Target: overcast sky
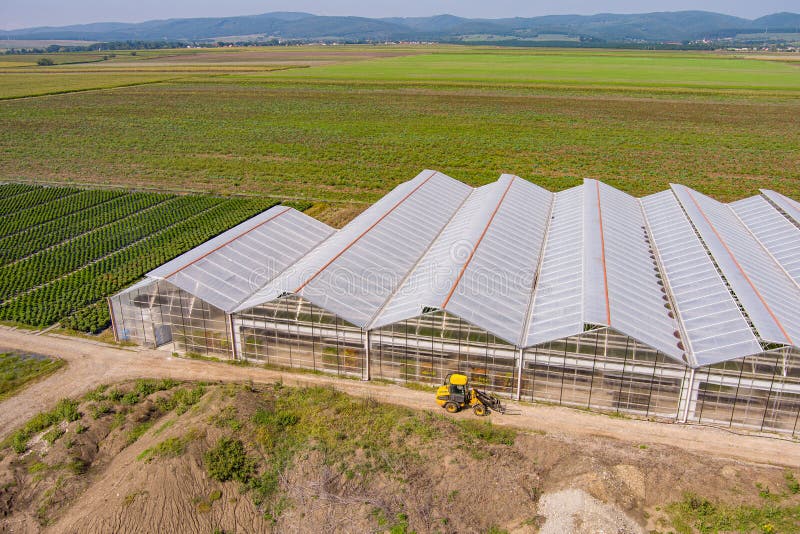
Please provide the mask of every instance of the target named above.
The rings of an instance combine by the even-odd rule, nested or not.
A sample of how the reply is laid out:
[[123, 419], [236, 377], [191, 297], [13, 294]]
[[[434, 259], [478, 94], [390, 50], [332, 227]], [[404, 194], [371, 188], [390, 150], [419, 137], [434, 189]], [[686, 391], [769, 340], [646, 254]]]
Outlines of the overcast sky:
[[38, 26], [59, 26], [92, 22], [139, 22], [152, 19], [231, 16], [266, 13], [273, 11], [301, 11], [323, 15], [353, 15], [369, 17], [408, 16], [424, 16], [447, 13], [468, 17], [495, 18], [517, 16], [528, 17], [551, 14], [637, 13], [656, 11], [703, 10], [719, 12], [752, 19], [764, 15], [782, 11], [799, 12], [800, 4], [797, 0], [763, 0], [759, 1], [727, 0], [563, 0], [557, 1], [521, 0], [391, 0], [368, 3], [361, 0], [229, 0], [222, 2], [217, 0], [0, 0], [0, 29], [11, 29]]

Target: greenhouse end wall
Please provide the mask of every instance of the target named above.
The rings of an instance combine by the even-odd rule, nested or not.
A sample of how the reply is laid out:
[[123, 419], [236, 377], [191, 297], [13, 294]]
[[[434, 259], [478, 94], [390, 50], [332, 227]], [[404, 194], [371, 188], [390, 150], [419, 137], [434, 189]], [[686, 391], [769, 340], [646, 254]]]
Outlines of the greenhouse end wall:
[[800, 434], [800, 352], [783, 348], [694, 370], [631, 338], [604, 326], [570, 337], [521, 350], [478, 327], [440, 310], [368, 332], [297, 296], [287, 296], [231, 316], [165, 282], [154, 282], [111, 298], [115, 328], [122, 340], [130, 340], [150, 347], [169, 342], [176, 351], [245, 359], [273, 366], [305, 369], [360, 378], [437, 385], [451, 372], [465, 372], [476, 386], [504, 396], [600, 411], [631, 414], [659, 419]]
[[232, 333], [227, 315], [221, 310], [167, 282], [161, 281], [154, 281], [148, 285], [135, 286], [128, 291], [118, 294], [109, 300], [117, 341], [132, 341], [138, 344], [154, 348], [170, 344], [175, 352], [194, 353], [206, 356], [232, 357]]

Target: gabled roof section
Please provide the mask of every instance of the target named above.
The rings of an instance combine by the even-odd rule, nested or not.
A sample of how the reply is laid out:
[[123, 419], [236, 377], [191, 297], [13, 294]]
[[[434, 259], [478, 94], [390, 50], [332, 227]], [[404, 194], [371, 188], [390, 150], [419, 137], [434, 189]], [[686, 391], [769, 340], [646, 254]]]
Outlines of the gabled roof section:
[[578, 186], [555, 194], [541, 263], [538, 270], [528, 323], [525, 332], [523, 346], [531, 346], [548, 341], [581, 333], [583, 329], [583, 205], [584, 186]]
[[731, 208], [748, 229], [786, 273], [800, 286], [800, 228], [788, 218], [779, 211], [763, 196], [755, 196], [729, 204]]
[[771, 190], [761, 189], [761, 194], [781, 210], [792, 220], [797, 224], [800, 224], [800, 203], [779, 193]]
[[338, 232], [276, 280], [237, 308], [242, 310], [270, 300], [284, 293], [296, 294], [337, 315], [351, 324], [363, 327], [391, 295], [465, 200], [473, 188], [435, 171], [423, 171], [415, 179], [400, 185]]
[[641, 199], [649, 230], [665, 276], [663, 288], [671, 293], [676, 308], [675, 312], [687, 341], [687, 352], [694, 365], [706, 365], [762, 352], [761, 346], [705, 247], [693, 228], [672, 191], [665, 191]]
[[148, 273], [148, 278], [164, 280], [227, 312], [233, 311], [236, 305], [295, 262], [334, 232], [332, 228], [292, 208], [278, 205], [255, 216]]
[[424, 308], [438, 309], [446, 298], [458, 273], [459, 266], [463, 264], [470, 254], [472, 244], [486, 223], [486, 206], [495, 205], [500, 195], [497, 182], [474, 189], [412, 271], [408, 275], [396, 292], [378, 312], [371, 322], [370, 327], [377, 328], [399, 321], [419, 316]]
[[692, 223], [699, 233], [756, 329], [761, 339], [771, 343], [795, 345], [800, 339], [800, 315], [797, 310], [800, 299], [800, 289], [766, 251], [737, 216], [731, 207], [682, 185], [672, 185], [672, 189]]
[[425, 308], [445, 310], [513, 344], [517, 343], [525, 322], [535, 273], [538, 263], [553, 197], [552, 193], [513, 175], [502, 175], [498, 181], [478, 188], [472, 193], [398, 291], [371, 324], [372, 328], [419, 316]]
[[464, 260], [455, 262], [457, 274], [445, 298], [439, 306], [513, 344], [517, 344], [525, 327], [532, 291], [554, 195], [550, 192], [515, 176], [503, 175], [497, 183], [497, 193], [501, 193], [495, 204], [493, 198], [482, 214], [489, 215], [478, 235], [463, 236], [463, 241], [469, 253]]
[[636, 198], [595, 180], [586, 180], [584, 184], [584, 322], [590, 324], [607, 325], [677, 359], [682, 359], [684, 350], [679, 347], [680, 337], [677, 324], [664, 305], [667, 299], [659, 283], [660, 274], [655, 259], [651, 255], [650, 243], [640, 203]]

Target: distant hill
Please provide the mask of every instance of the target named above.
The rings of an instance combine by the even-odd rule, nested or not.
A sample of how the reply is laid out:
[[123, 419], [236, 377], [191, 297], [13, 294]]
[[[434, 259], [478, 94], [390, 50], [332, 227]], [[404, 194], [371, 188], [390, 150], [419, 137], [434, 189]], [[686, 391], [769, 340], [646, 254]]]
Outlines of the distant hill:
[[296, 12], [278, 12], [250, 16], [156, 20], [139, 23], [98, 23], [58, 27], [39, 27], [0, 32], [0, 39], [36, 40], [61, 39], [95, 41], [144, 40], [175, 40], [192, 41], [211, 40], [228, 36], [254, 35], [289, 40], [315, 40], [320, 39], [354, 41], [417, 40], [435, 41], [504, 40], [535, 40], [544, 36], [568, 36], [597, 41], [616, 42], [630, 41], [659, 42], [685, 41], [734, 36], [741, 33], [765, 32], [800, 33], [800, 13], [778, 13], [752, 20], [716, 13], [700, 11], [683, 11], [637, 14], [558, 15], [528, 18], [470, 19], [449, 15], [426, 17], [373, 19], [361, 17], [322, 16]]

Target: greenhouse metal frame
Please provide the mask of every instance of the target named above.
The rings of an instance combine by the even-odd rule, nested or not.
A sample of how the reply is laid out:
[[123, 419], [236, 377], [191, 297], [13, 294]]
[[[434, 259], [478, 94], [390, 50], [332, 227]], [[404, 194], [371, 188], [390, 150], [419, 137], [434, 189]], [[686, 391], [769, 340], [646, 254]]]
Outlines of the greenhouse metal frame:
[[433, 170], [398, 186], [339, 231], [289, 207], [276, 206], [149, 273], [144, 280], [109, 299], [116, 339], [175, 351], [254, 361], [276, 367], [301, 368], [362, 378], [437, 384], [451, 371], [467, 372], [473, 382], [506, 397], [663, 419], [800, 434], [800, 203], [771, 190], [727, 205], [682, 185], [638, 199], [594, 179], [555, 194], [511, 174], [476, 189]]

